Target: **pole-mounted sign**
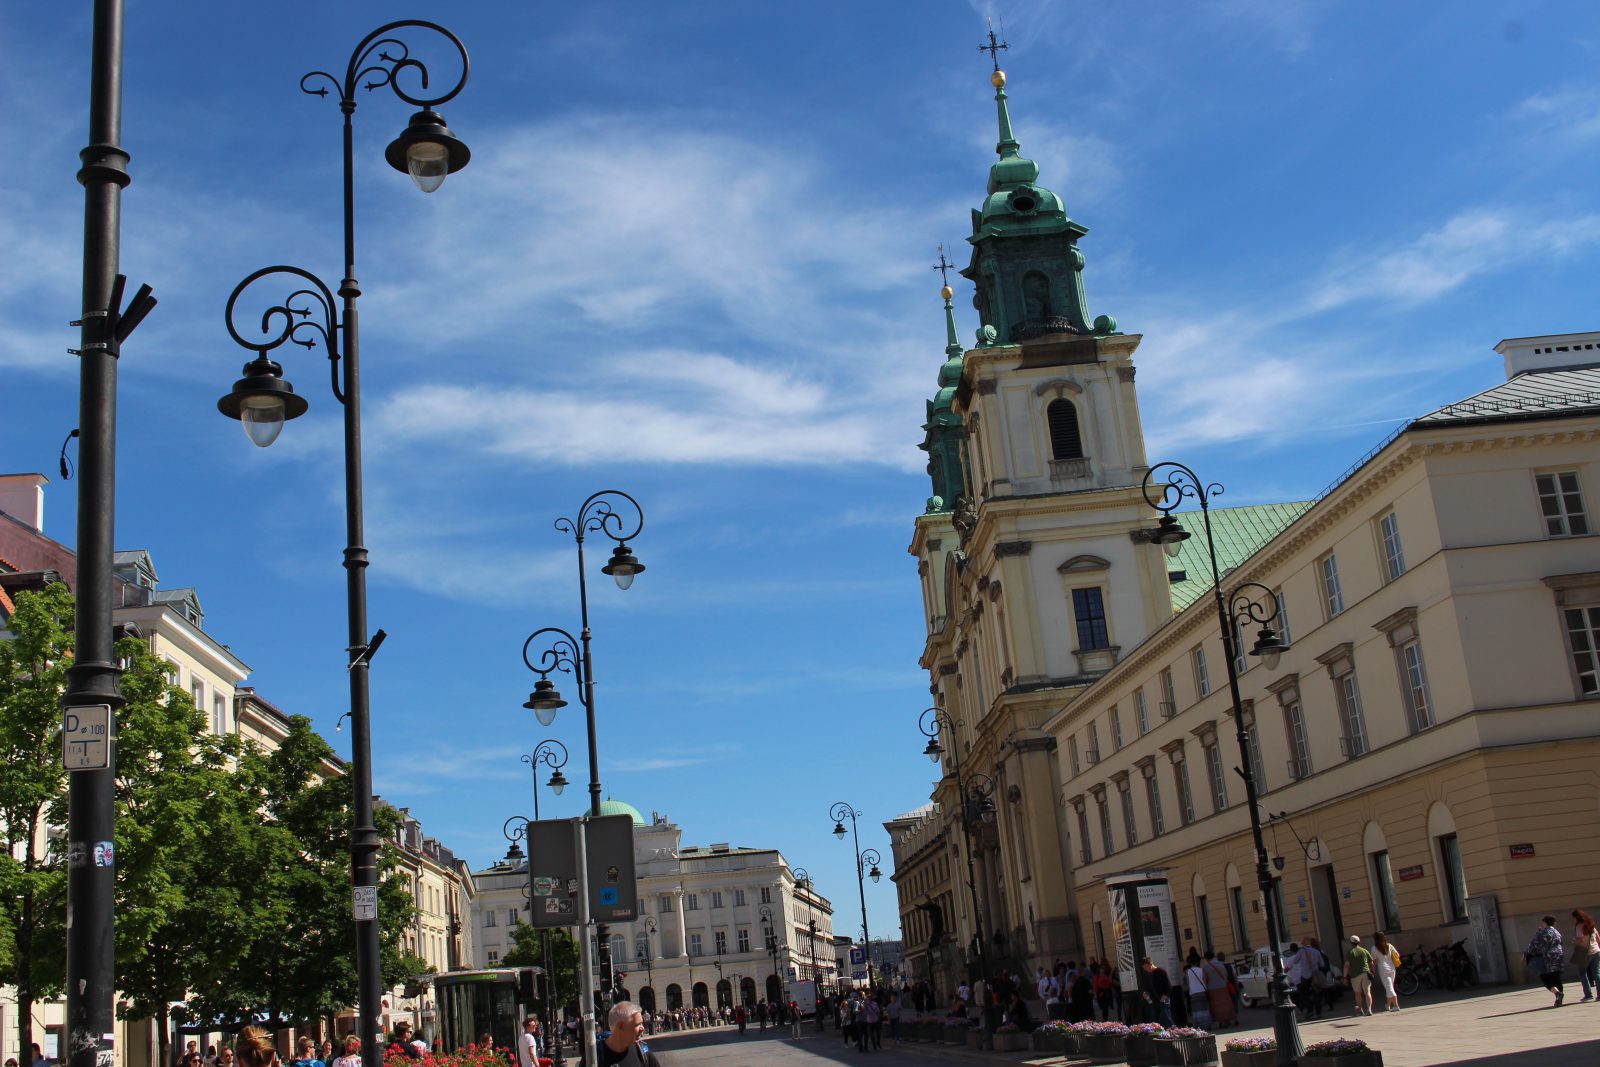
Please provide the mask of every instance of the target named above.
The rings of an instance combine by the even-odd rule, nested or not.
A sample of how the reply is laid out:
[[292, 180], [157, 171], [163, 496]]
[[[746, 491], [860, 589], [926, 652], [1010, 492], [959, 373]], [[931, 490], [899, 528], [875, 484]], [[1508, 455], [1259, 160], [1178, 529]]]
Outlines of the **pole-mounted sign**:
[[68, 772], [106, 770], [111, 767], [111, 708], [109, 703], [65, 708], [63, 715], [63, 766]]

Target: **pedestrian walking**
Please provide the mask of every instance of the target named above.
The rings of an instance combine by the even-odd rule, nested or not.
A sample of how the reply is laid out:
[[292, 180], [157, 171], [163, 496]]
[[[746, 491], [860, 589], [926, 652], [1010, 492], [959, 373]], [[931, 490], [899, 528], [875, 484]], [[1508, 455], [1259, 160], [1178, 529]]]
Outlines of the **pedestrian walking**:
[[[333, 1061], [332, 1067], [361, 1067], [361, 1039], [354, 1033], [345, 1036], [342, 1043], [342, 1054]], [[219, 1067], [232, 1067], [232, 1059], [231, 1052], [225, 1048], [219, 1058]]]
[[1387, 1012], [1395, 1012], [1399, 1010], [1399, 1005], [1395, 982], [1400, 962], [1399, 953], [1389, 941], [1382, 931], [1374, 933], [1373, 957], [1377, 982], [1385, 997]]
[[1540, 928], [1535, 932], [1524, 953], [1525, 958], [1539, 974], [1542, 982], [1555, 996], [1553, 1007], [1560, 1007], [1564, 1000], [1563, 976], [1564, 958], [1562, 940], [1553, 915], [1547, 915], [1542, 918]]
[[1352, 933], [1349, 938], [1350, 945], [1345, 954], [1344, 977], [1349, 984], [1355, 1000], [1355, 1015], [1370, 1016], [1372, 999], [1371, 984], [1373, 961], [1371, 952], [1362, 946], [1359, 936]]
[[1600, 997], [1600, 933], [1593, 918], [1583, 910], [1575, 910], [1571, 913], [1575, 923], [1573, 943], [1572, 963], [1577, 970], [1583, 994], [1582, 1001], [1589, 1001]]
[[247, 1025], [240, 1030], [234, 1045], [234, 1053], [240, 1067], [275, 1067], [280, 1062], [273, 1038], [264, 1028], [254, 1025]]
[[1226, 967], [1219, 959], [1203, 960], [1205, 992], [1213, 1027], [1220, 1028], [1236, 1025], [1238, 1020]]
[[314, 1042], [309, 1036], [302, 1036], [297, 1039], [296, 1046], [296, 1057], [291, 1063], [290, 1067], [326, 1067], [325, 1062], [317, 1057]]

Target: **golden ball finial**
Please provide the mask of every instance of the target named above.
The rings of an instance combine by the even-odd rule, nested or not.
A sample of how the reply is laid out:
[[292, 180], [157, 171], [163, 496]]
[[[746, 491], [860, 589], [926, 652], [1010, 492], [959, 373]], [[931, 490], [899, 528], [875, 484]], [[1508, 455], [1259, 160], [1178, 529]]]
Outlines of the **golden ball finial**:
[[945, 300], [949, 300], [953, 297], [954, 289], [947, 284], [941, 288], [941, 297]]
[[996, 89], [1003, 89], [1006, 83], [1006, 76], [1004, 71], [996, 70], [991, 77], [991, 82]]

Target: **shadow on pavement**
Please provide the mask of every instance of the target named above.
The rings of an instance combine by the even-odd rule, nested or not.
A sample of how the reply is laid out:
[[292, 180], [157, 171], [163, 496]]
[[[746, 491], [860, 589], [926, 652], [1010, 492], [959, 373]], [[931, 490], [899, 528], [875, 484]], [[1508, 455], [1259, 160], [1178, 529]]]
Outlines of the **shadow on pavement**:
[[1511, 1053], [1504, 1053], [1483, 1057], [1437, 1063], [1436, 1067], [1570, 1067], [1587, 1067], [1600, 1062], [1600, 1040], [1596, 1040]]

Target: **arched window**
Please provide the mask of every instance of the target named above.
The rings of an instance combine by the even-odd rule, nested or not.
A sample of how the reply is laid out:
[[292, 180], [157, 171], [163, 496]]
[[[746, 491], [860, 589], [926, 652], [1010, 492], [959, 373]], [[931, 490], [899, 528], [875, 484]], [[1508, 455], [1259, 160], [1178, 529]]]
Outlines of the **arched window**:
[[1076, 407], [1070, 400], [1059, 398], [1050, 403], [1047, 408], [1047, 419], [1051, 442], [1052, 458], [1056, 460], [1077, 459], [1084, 456]]

